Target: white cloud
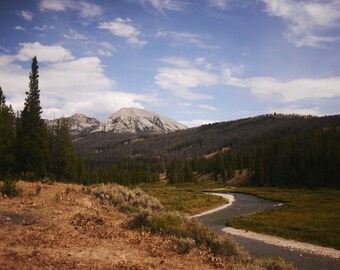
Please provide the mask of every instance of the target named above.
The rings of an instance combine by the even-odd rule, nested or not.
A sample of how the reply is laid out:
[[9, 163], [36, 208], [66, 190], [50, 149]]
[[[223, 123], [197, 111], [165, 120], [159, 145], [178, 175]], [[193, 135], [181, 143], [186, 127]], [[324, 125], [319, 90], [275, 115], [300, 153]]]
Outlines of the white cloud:
[[[52, 90], [50, 94], [53, 94], [53, 90], [59, 90], [57, 95], [65, 95], [70, 94], [70, 90], [81, 89], [82, 92], [89, 92], [93, 91], [94, 87], [101, 89], [108, 89], [113, 86], [113, 82], [107, 78], [104, 74], [104, 70], [101, 64], [101, 60], [96, 57], [84, 57], [72, 61], [57, 63], [50, 64], [47, 69], [42, 69], [40, 77], [45, 79], [41, 79], [41, 86]], [[60, 89], [64, 89], [66, 91], [64, 93], [60, 93]], [[88, 83], [85, 85], [82, 83], [86, 81]], [[58, 78], [58, 80], [52, 79], [54, 78]]]
[[280, 99], [284, 102], [292, 102], [300, 100], [308, 99], [331, 98], [340, 96], [340, 77], [334, 77], [318, 79], [298, 79], [287, 81], [281, 81], [271, 77], [256, 77], [244, 79], [230, 77], [226, 79], [226, 84], [239, 87], [248, 88], [250, 89], [252, 93], [261, 97]]
[[101, 15], [102, 13], [103, 12], [101, 7], [97, 5], [93, 4], [90, 4], [82, 1], [82, 2], [79, 3], [80, 7], [79, 9], [80, 15], [80, 16], [84, 18], [95, 17]]
[[59, 45], [44, 46], [38, 42], [34, 42], [36, 43], [20, 43], [21, 48], [19, 52], [16, 56], [17, 59], [21, 61], [26, 61], [31, 59], [35, 56], [37, 56], [39, 62], [57, 62], [66, 61], [74, 59], [73, 54], [72, 56], [71, 52]]
[[209, 0], [209, 4], [212, 8], [213, 7], [219, 8], [224, 10], [228, 9], [230, 4], [230, 0]]
[[340, 97], [340, 77], [316, 78], [318, 79], [300, 78], [283, 81], [277, 79], [273, 77], [259, 77], [239, 78], [244, 66], [234, 66], [225, 65], [215, 66], [211, 69], [207, 68], [208, 63], [206, 59], [199, 57], [192, 61], [186, 58], [178, 57], [165, 57], [158, 60], [167, 65], [159, 68], [154, 80], [155, 84], [162, 89], [170, 91], [174, 96], [189, 100], [198, 100], [213, 97], [205, 92], [198, 92], [197, 90], [204, 91], [207, 87], [222, 84], [230, 86], [248, 89], [256, 96], [261, 99], [274, 100], [279, 102], [290, 103], [305, 100], [328, 99], [336, 97]]
[[25, 31], [26, 29], [23, 27], [18, 25], [18, 26], [15, 27], [15, 30], [21, 31]]
[[61, 11], [63, 11], [71, 5], [71, 1], [63, 0], [42, 0], [40, 4], [40, 8], [43, 10]]
[[28, 21], [31, 21], [33, 18], [33, 13], [29, 11], [25, 10], [23, 10], [19, 12], [19, 16], [20, 16], [24, 19]]
[[103, 41], [104, 42], [100, 42], [99, 45], [102, 49], [106, 50], [112, 53], [117, 52], [118, 52], [118, 51], [115, 46], [114, 47], [111, 43]]
[[0, 55], [0, 67], [4, 67], [9, 64], [11, 64], [14, 60], [15, 62], [15, 57], [11, 55]]
[[40, 9], [44, 11], [58, 11], [56, 12], [64, 11], [69, 10], [67, 9], [78, 11], [79, 16], [83, 18], [87, 18], [94, 17], [101, 15], [103, 11], [101, 7], [95, 4], [91, 4], [84, 1], [62, 0], [41, 0], [40, 5]]
[[201, 105], [197, 105], [198, 108], [209, 110], [213, 111], [217, 111], [217, 108], [213, 106], [202, 104]]
[[34, 29], [40, 31], [44, 31], [48, 29], [55, 29], [55, 27], [51, 25], [47, 26], [49, 25], [44, 25], [40, 27], [39, 26], [35, 26]]
[[155, 83], [161, 88], [170, 91], [173, 95], [184, 99], [191, 100], [209, 99], [214, 98], [210, 95], [196, 92], [192, 90], [192, 88], [205, 87], [213, 85], [217, 83], [218, 79], [215, 75], [199, 69], [195, 68], [179, 68], [175, 67], [171, 68], [167, 67], [165, 68], [160, 68], [155, 78]]
[[142, 5], [149, 5], [155, 9], [160, 12], [163, 12], [164, 10], [177, 11], [183, 10], [186, 4], [186, 2], [182, 0], [139, 0]]
[[182, 68], [188, 68], [193, 67], [193, 64], [187, 58], [179, 57], [163, 57], [158, 60], [166, 64]]
[[0, 45], [0, 51], [2, 51], [6, 53], [9, 53], [11, 51], [9, 50], [3, 46]]
[[141, 34], [137, 27], [135, 27], [130, 19], [126, 19], [118, 18], [113, 21], [109, 22], [101, 22], [98, 27], [100, 29], [104, 29], [109, 31], [114, 35], [120, 37], [126, 38], [126, 42], [131, 45], [136, 46], [143, 46], [147, 44], [147, 41], [141, 40], [140, 38], [140, 34]]
[[[39, 84], [41, 91], [41, 102], [43, 109], [43, 117], [51, 119], [59, 117], [63, 115], [68, 116], [77, 112], [81, 112], [87, 115], [96, 117], [103, 120], [121, 107], [138, 107], [142, 108], [141, 102], [151, 102], [156, 99], [151, 95], [147, 95], [114, 91], [115, 83], [113, 80], [106, 77], [104, 68], [99, 58], [95, 57], [85, 57], [59, 63], [49, 63], [39, 67]], [[28, 78], [30, 70], [24, 68], [20, 65], [14, 63], [15, 57], [8, 55], [0, 57], [0, 83], [9, 103], [14, 107], [14, 110], [19, 110], [23, 108], [25, 97], [25, 92], [28, 88], [29, 79]]]
[[107, 42], [100, 42], [99, 44], [100, 48], [98, 48], [97, 53], [98, 55], [103, 56], [113, 56], [114, 53], [118, 52], [118, 51], [111, 43]]
[[97, 52], [98, 55], [103, 56], [113, 56], [113, 55], [110, 51], [101, 49], [98, 49]]
[[219, 120], [215, 120], [199, 119], [193, 119], [195, 120], [187, 121], [179, 121], [180, 123], [185, 125], [186, 126], [190, 128], [195, 127], [196, 127], [207, 124], [219, 122]]
[[72, 29], [69, 29], [67, 33], [63, 35], [66, 39], [73, 40], [87, 40], [87, 36], [86, 36], [82, 34], [80, 34], [76, 31]]
[[321, 47], [326, 43], [330, 43], [339, 39], [339, 36], [336, 37], [327, 35], [326, 31], [333, 29], [340, 28], [340, 0], [334, 0], [328, 1], [308, 0], [299, 1], [291, 0], [260, 0], [265, 3], [266, 9], [265, 11], [270, 15], [280, 17], [287, 23], [288, 29], [286, 36], [288, 40], [292, 42], [298, 47], [302, 46]]
[[165, 31], [156, 33], [156, 37], [161, 38], [168, 38], [172, 40], [171, 46], [176, 46], [189, 46], [188, 45], [197, 47], [203, 49], [217, 49], [218, 47], [219, 46], [212, 45], [207, 43], [207, 40], [209, 40], [209, 36], [205, 35], [201, 35], [193, 33], [187, 32], [178, 32], [174, 31], [170, 32]]
[[215, 74], [209, 71], [203, 69], [198, 65], [186, 58], [180, 57], [165, 57], [158, 60], [168, 65], [159, 69], [154, 79], [157, 86], [165, 90], [169, 91], [175, 96], [183, 99], [190, 100], [197, 100], [212, 99], [213, 96], [193, 90], [196, 88], [202, 88], [211, 86], [219, 83], [219, 77]]
[[191, 103], [187, 102], [179, 102], [175, 104], [178, 106], [183, 107], [187, 107], [191, 106]]
[[110, 50], [111, 51], [116, 52], [117, 50], [111, 43], [107, 42], [100, 42], [99, 45], [104, 49]]

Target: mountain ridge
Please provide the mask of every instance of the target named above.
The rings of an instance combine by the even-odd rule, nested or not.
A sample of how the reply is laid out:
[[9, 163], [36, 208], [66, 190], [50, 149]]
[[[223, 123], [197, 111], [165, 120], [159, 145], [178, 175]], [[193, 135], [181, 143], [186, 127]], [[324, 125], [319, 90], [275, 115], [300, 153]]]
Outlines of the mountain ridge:
[[[122, 108], [113, 114], [105, 121], [101, 122], [95, 118], [89, 117], [81, 113], [77, 113], [65, 118], [69, 120], [70, 128], [70, 134], [73, 136], [81, 136], [96, 132], [131, 133], [129, 134], [142, 133], [161, 134], [187, 129], [186, 126], [170, 118], [148, 110], [131, 107], [129, 108]], [[53, 120], [45, 120], [49, 128], [50, 127], [54, 126], [58, 119]]]

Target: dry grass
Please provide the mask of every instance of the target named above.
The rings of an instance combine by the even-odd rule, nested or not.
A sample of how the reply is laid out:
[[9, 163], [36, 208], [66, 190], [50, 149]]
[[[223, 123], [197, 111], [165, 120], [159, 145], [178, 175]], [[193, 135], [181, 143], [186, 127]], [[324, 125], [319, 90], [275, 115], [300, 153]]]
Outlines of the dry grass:
[[141, 188], [129, 189], [124, 186], [116, 184], [109, 184], [105, 185], [101, 183], [100, 185], [88, 186], [83, 188], [83, 192], [87, 194], [92, 194], [99, 198], [104, 199], [110, 201], [114, 205], [119, 206], [123, 209], [127, 209], [129, 207], [146, 209], [155, 212], [159, 212], [163, 210], [163, 207], [159, 201], [159, 200], [149, 195], [140, 189]]

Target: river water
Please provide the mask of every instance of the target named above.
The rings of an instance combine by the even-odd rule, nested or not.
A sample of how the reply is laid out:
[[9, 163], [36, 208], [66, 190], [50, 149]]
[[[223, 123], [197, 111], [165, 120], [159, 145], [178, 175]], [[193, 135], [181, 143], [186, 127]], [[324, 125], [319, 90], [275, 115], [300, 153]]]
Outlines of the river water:
[[[259, 257], [275, 257], [279, 256], [294, 263], [299, 268], [310, 270], [340, 270], [340, 262], [339, 260], [310, 253], [303, 252], [279, 246], [264, 243], [260, 241], [247, 238], [240, 236], [230, 236], [240, 244], [246, 247], [250, 254]], [[263, 199], [255, 196], [237, 193], [233, 193], [235, 200], [232, 205], [224, 209], [195, 218], [222, 236], [226, 234], [221, 230], [227, 226], [225, 226], [226, 222], [236, 217], [250, 214], [279, 206], [278, 202]]]

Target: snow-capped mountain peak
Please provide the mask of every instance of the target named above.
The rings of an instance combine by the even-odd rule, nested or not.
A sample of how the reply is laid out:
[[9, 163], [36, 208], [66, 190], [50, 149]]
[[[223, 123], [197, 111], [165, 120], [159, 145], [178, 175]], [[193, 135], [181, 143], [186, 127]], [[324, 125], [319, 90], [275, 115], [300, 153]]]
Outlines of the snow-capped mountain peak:
[[136, 133], [140, 132], [153, 133], [166, 133], [184, 129], [188, 128], [174, 120], [156, 113], [142, 109], [136, 108], [123, 108], [118, 111], [110, 116], [108, 120], [104, 124], [104, 129], [107, 131], [112, 131], [118, 133]]

